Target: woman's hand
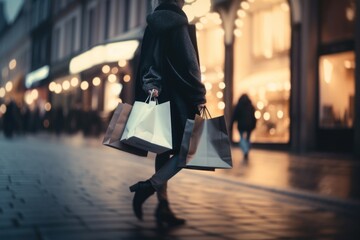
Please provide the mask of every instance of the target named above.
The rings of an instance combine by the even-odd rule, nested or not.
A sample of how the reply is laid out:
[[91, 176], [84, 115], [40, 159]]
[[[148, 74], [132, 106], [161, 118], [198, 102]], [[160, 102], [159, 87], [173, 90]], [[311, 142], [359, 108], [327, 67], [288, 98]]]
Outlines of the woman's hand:
[[203, 109], [206, 105], [204, 102], [203, 104], [199, 104], [197, 107], [200, 112], [202, 108]]
[[153, 94], [151, 95], [154, 97], [158, 97], [159, 95], [159, 93], [157, 89], [153, 89], [151, 90], [148, 91], [149, 95]]

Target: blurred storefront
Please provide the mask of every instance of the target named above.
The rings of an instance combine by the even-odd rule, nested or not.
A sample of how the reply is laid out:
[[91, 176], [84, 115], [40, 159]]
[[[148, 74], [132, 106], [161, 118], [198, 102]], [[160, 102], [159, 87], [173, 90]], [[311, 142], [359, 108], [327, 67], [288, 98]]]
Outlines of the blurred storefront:
[[[319, 99], [318, 106], [318, 140], [319, 148], [323, 150], [330, 148], [337, 148], [346, 151], [351, 150], [355, 145], [353, 144], [354, 134], [355, 102], [355, 29], [355, 22], [356, 12], [355, 0], [333, 1], [327, 1], [321, 0], [319, 3], [320, 16], [319, 23], [319, 33], [318, 80], [318, 95]], [[357, 114], [360, 114], [359, 110]]]
[[[272, 146], [283, 146], [294, 151], [306, 152], [311, 151], [354, 152], [360, 144], [359, 139], [360, 122], [354, 117], [360, 114], [356, 99], [359, 94], [355, 90], [359, 84], [360, 78], [356, 72], [356, 62], [359, 46], [355, 42], [360, 30], [355, 24], [359, 1], [353, 0], [340, 1], [334, 0], [301, 1], [275, 0], [245, 0], [231, 1], [225, 0], [201, 1], [190, 1], [184, 9], [192, 22], [197, 25], [202, 78], [207, 90], [208, 105], [213, 115], [225, 114], [228, 120], [231, 118], [233, 107], [242, 93], [247, 93], [251, 98], [256, 108], [257, 126], [252, 136], [252, 141], [257, 144]], [[234, 129], [231, 140], [238, 141], [240, 137]], [[224, 48], [213, 48], [222, 44]]]
[[[29, 11], [31, 6], [30, 2], [26, 2], [18, 8], [14, 17], [11, 23], [7, 23], [1, 30], [0, 35], [0, 119], [6, 111], [6, 105], [11, 101], [15, 103], [19, 111], [23, 107], [25, 87], [24, 88], [25, 76], [29, 72], [31, 65], [31, 49], [30, 26], [30, 20]], [[4, 12], [0, 12], [0, 15], [6, 14]], [[5, 11], [2, 6], [0, 10]], [[0, 3], [1, 6], [6, 3]], [[4, 19], [3, 15], [0, 19]]]
[[61, 110], [65, 116], [76, 115], [80, 112], [88, 121], [82, 121], [81, 125], [86, 125], [90, 122], [92, 126], [85, 126], [90, 132], [94, 127], [97, 134], [101, 131], [119, 102], [132, 102], [134, 89], [133, 83], [134, 73], [134, 64], [145, 24], [145, 18], [150, 5], [150, 1], [137, 0], [130, 1], [126, 0], [84, 1], [73, 0], [65, 4], [55, 4], [53, 16], [54, 20], [52, 47], [52, 67], [51, 80], [48, 86], [52, 107]]
[[[257, 109], [256, 116], [258, 120], [257, 127], [252, 136], [253, 143], [275, 143], [288, 144], [290, 140], [290, 118], [289, 109], [291, 84], [290, 83], [290, 56], [291, 34], [290, 9], [287, 0], [266, 1], [262, 0], [250, 1], [196, 1], [183, 8], [190, 19], [196, 24], [202, 74], [202, 78], [207, 90], [207, 99], [210, 112], [215, 116], [224, 114], [230, 122], [233, 107], [237, 102], [241, 94], [245, 93], [249, 95]], [[239, 141], [239, 135], [235, 126], [233, 132], [233, 141]], [[224, 46], [215, 48], [212, 46]]]

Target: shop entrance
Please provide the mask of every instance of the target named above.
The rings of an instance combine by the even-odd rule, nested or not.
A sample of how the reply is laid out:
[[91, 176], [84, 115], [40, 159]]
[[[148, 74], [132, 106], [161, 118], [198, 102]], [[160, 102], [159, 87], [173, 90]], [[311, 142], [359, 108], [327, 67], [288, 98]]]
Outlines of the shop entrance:
[[[247, 2], [241, 2], [241, 6], [237, 13], [238, 17], [235, 22], [236, 28], [234, 33], [237, 37], [235, 42], [234, 61], [233, 105], [235, 105], [242, 94], [247, 93], [251, 99], [256, 109], [257, 126], [251, 136], [251, 141], [255, 143], [266, 143], [285, 144], [289, 143], [290, 137], [290, 116], [289, 111], [290, 105], [290, 57], [291, 33], [290, 8], [287, 0], [257, 0], [248, 5]], [[233, 130], [233, 141], [239, 141], [239, 135], [234, 125]]]

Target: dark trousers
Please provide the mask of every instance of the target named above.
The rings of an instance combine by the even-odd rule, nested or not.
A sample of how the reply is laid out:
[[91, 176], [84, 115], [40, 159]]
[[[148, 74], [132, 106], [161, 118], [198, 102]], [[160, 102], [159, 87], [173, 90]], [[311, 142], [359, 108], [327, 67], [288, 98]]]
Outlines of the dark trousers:
[[163, 154], [158, 154], [155, 159], [155, 173], [150, 179], [152, 186], [156, 189], [157, 195], [159, 201], [164, 200], [168, 200], [167, 189], [167, 181], [181, 170], [181, 167], [178, 167], [178, 159], [179, 159], [177, 154], [170, 157], [170, 153], [161, 153]]

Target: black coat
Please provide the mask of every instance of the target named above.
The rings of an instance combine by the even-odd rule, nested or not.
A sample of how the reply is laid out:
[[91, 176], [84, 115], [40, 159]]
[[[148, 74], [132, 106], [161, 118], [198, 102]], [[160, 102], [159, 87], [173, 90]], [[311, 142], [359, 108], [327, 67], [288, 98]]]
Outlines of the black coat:
[[173, 146], [172, 154], [179, 151], [185, 124], [187, 119], [194, 119], [195, 115], [198, 111], [197, 106], [206, 102], [205, 96], [206, 92], [204, 85], [201, 82], [201, 76], [196, 49], [191, 38], [190, 38], [188, 21], [184, 12], [175, 4], [160, 4], [147, 18], [148, 25], [145, 30], [141, 50], [140, 61], [136, 79], [136, 88], [135, 99], [138, 101], [144, 101], [148, 95], [148, 90], [155, 88], [159, 90], [160, 94], [158, 99], [159, 103], [170, 101], [172, 126]]
[[250, 100], [247, 96], [242, 96], [239, 100], [237, 105], [235, 108], [232, 119], [232, 124], [237, 121], [237, 127], [239, 131], [252, 131], [256, 126], [255, 109]]

